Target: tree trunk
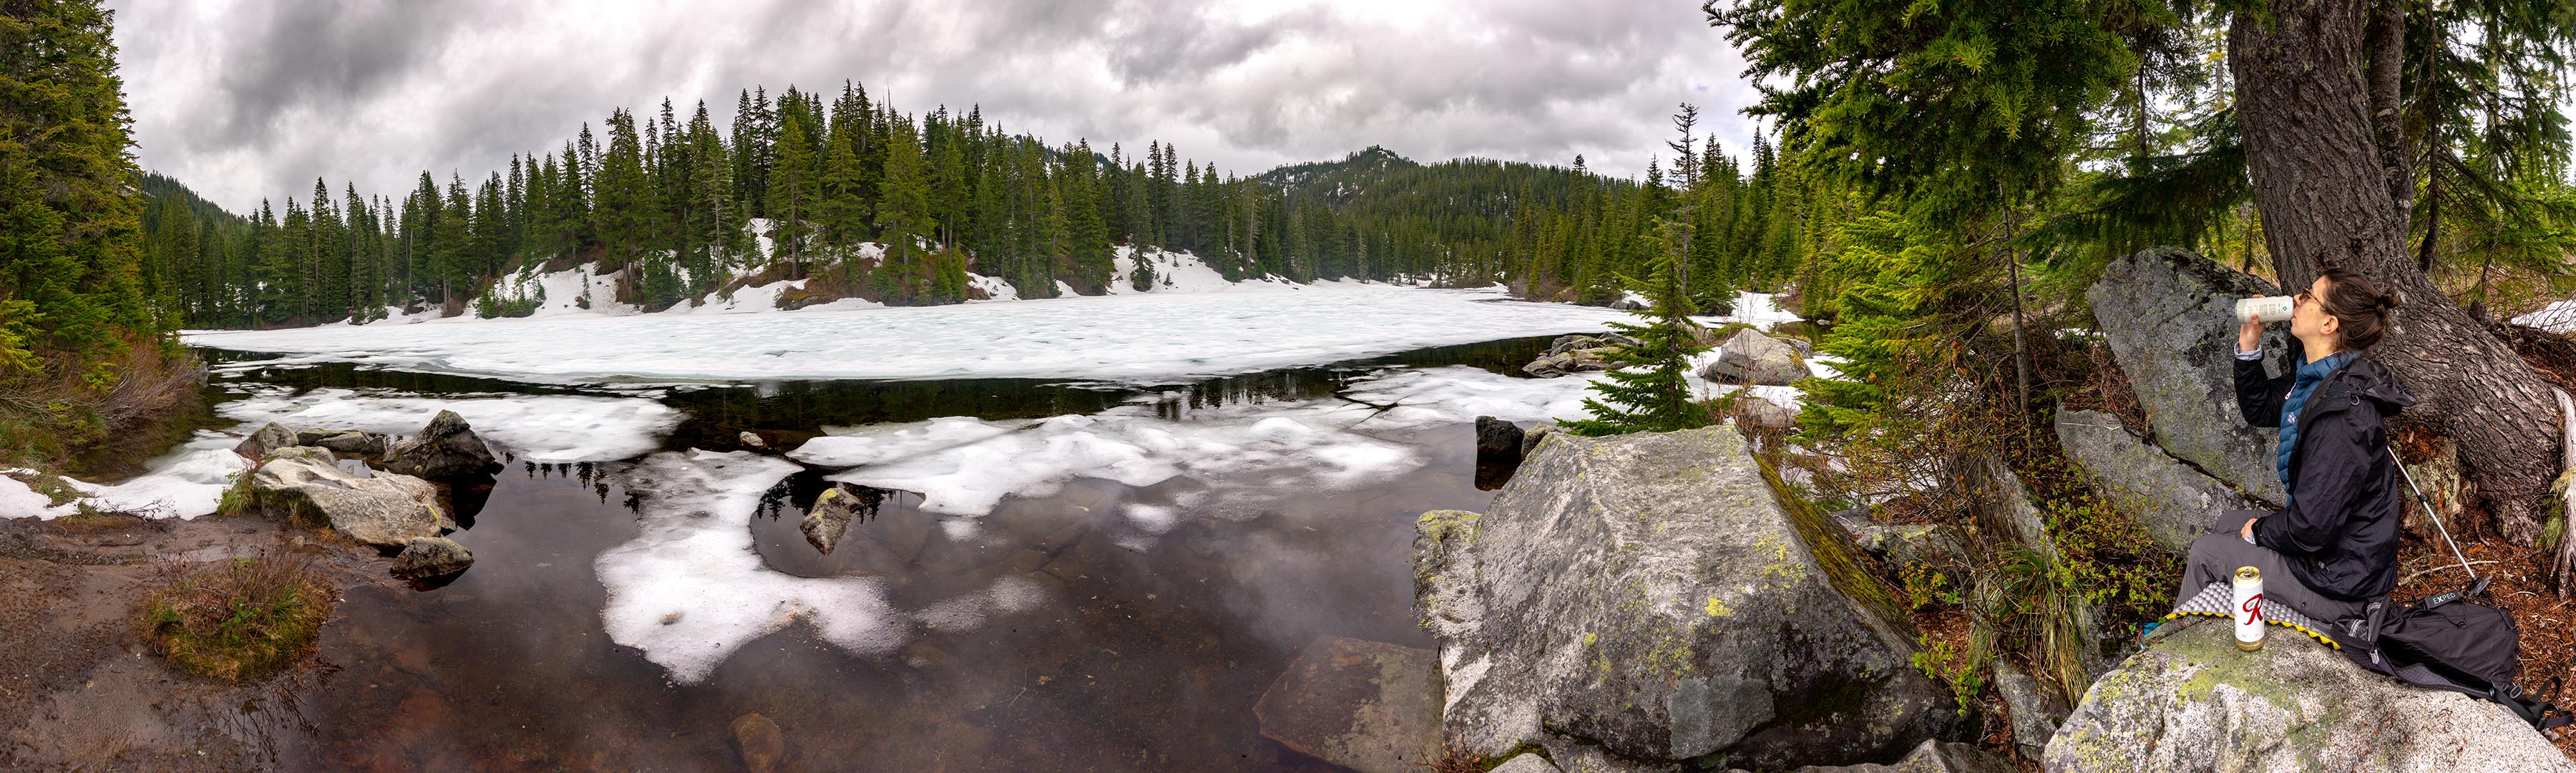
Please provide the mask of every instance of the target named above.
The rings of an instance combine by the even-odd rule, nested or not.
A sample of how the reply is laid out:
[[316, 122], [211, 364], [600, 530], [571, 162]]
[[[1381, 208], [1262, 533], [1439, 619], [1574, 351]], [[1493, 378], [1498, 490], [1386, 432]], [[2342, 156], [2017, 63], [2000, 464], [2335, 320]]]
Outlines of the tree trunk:
[[2366, 0], [2277, 0], [2266, 14], [2238, 14], [2230, 30], [2228, 59], [2237, 87], [2254, 197], [2262, 213], [2267, 245], [2285, 290], [2304, 288], [2325, 264], [2357, 271], [2404, 300], [2376, 354], [2423, 402], [2400, 418], [2457, 440], [2464, 463], [2502, 534], [2516, 545], [2530, 545], [2539, 532], [2538, 506], [2555, 474], [2558, 445], [2554, 397], [2526, 363], [2443, 295], [2406, 254], [2407, 212], [2391, 191], [2372, 113], [2371, 52], [2364, 45], [2372, 10]]

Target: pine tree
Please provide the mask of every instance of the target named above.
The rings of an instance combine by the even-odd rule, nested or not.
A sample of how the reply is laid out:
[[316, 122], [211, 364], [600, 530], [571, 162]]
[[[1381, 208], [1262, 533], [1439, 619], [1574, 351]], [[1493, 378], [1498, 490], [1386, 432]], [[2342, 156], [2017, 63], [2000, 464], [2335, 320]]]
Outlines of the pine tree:
[[1703, 427], [1711, 422], [1706, 408], [1693, 400], [1685, 378], [1692, 355], [1702, 350], [1695, 335], [1696, 324], [1688, 316], [1689, 298], [1679, 270], [1692, 227], [1688, 222], [1663, 220], [1650, 239], [1656, 248], [1646, 281], [1628, 281], [1630, 289], [1648, 298], [1654, 306], [1631, 311], [1646, 321], [1637, 323], [1610, 323], [1615, 330], [1639, 341], [1638, 345], [1616, 349], [1608, 359], [1613, 369], [1590, 388], [1596, 394], [1583, 402], [1591, 418], [1561, 422], [1564, 429], [1577, 435], [1596, 436], [1644, 431], [1664, 432]]
[[928, 176], [919, 146], [908, 121], [897, 121], [894, 132], [887, 138], [888, 152], [884, 175], [885, 199], [878, 208], [878, 227], [885, 245], [885, 255], [876, 280], [879, 291], [890, 301], [908, 302], [918, 291], [917, 278], [921, 273], [933, 224]]

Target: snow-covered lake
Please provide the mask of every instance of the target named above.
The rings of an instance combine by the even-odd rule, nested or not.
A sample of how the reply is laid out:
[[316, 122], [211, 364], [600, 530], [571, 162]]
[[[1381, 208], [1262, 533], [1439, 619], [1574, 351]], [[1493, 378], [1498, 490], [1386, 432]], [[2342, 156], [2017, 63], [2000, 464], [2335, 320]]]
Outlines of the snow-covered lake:
[[[944, 747], [1030, 769], [1073, 769], [1133, 747], [1169, 750], [1175, 764], [1230, 768], [1265, 747], [1244, 717], [1277, 668], [1317, 635], [1349, 635], [1427, 647], [1411, 621], [1411, 521], [1426, 509], [1483, 509], [1468, 424], [1482, 414], [1525, 424], [1580, 416], [1595, 373], [1534, 380], [1517, 371], [1553, 337], [1635, 317], [1609, 309], [1509, 301], [1498, 290], [1439, 290], [1362, 284], [1292, 285], [1254, 281], [1185, 291], [915, 308], [715, 309], [648, 314], [559, 309], [532, 319], [404, 321], [270, 331], [189, 332], [188, 344], [219, 349], [217, 415], [242, 424], [199, 433], [126, 483], [85, 487], [92, 503], [202, 516], [248, 464], [229, 449], [261, 422], [408, 434], [439, 409], [457, 411], [511, 461], [451, 535], [479, 557], [455, 584], [418, 598], [358, 592], [343, 609], [349, 638], [442, 653], [434, 658], [362, 648], [328, 655], [392, 689], [326, 697], [353, 750], [404, 710], [390, 695], [514, 695], [442, 732], [502, 745], [550, 743], [549, 718], [595, 711], [620, 728], [671, 721], [708, 697], [766, 690], [788, 713], [902, 732], [835, 736], [848, 755], [937, 765], [906, 754]], [[887, 493], [884, 508], [828, 555], [807, 545], [796, 524], [822, 488], [842, 483]], [[677, 735], [619, 758], [643, 767], [673, 758], [730, 764], [724, 748]], [[1750, 294], [1737, 307], [1759, 325], [1795, 318]], [[1116, 735], [1068, 734], [1111, 714], [1140, 720]], [[1019, 741], [955, 723], [980, 711], [994, 715]], [[34, 495], [0, 476], [0, 509]], [[746, 429], [780, 439], [755, 451], [734, 441]], [[1795, 387], [1755, 387], [1764, 398], [1794, 404]], [[542, 658], [520, 654], [519, 640], [556, 642]]]
[[617, 379], [642, 381], [1014, 377], [1148, 381], [1240, 373], [1364, 358], [1444, 345], [1601, 330], [1605, 322], [1633, 317], [1604, 308], [1509, 301], [1500, 290], [1441, 290], [1365, 284], [1278, 285], [1225, 292], [1155, 293], [902, 308], [844, 308], [745, 314], [570, 315], [538, 318], [315, 327], [266, 331], [192, 331], [183, 336], [190, 345], [292, 355], [303, 361], [333, 361], [554, 383]]

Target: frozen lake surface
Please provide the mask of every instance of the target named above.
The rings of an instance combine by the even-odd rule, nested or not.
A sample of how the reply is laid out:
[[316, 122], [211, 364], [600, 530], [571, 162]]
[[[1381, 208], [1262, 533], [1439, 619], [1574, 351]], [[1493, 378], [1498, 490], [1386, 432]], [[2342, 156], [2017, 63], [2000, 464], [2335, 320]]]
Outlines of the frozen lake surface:
[[1080, 297], [926, 307], [831, 309], [749, 314], [571, 315], [525, 319], [449, 320], [398, 325], [336, 326], [258, 331], [193, 331], [184, 335], [191, 345], [426, 371], [460, 373], [534, 382], [1008, 377], [1073, 378], [1142, 382], [1242, 373], [1365, 358], [1437, 346], [1602, 330], [1605, 322], [1634, 317], [1604, 308], [1508, 300], [1499, 289], [1443, 290], [1360, 284], [1280, 285], [1273, 289]]

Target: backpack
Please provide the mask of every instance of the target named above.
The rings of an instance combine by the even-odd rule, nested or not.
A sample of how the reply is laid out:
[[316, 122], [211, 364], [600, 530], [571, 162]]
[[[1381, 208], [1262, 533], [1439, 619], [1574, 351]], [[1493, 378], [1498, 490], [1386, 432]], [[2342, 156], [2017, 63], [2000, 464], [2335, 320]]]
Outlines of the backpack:
[[[2510, 616], [2501, 610], [2471, 602], [2460, 592], [2449, 592], [2393, 607], [2385, 597], [2368, 602], [2361, 616], [2338, 621], [2342, 652], [2362, 667], [2419, 687], [2453, 691], [2500, 703], [2540, 731], [2576, 723], [2576, 717], [2542, 697], [2527, 695], [2518, 684], [2518, 630]], [[2547, 693], [2554, 697], [2560, 684], [2554, 679]]]

